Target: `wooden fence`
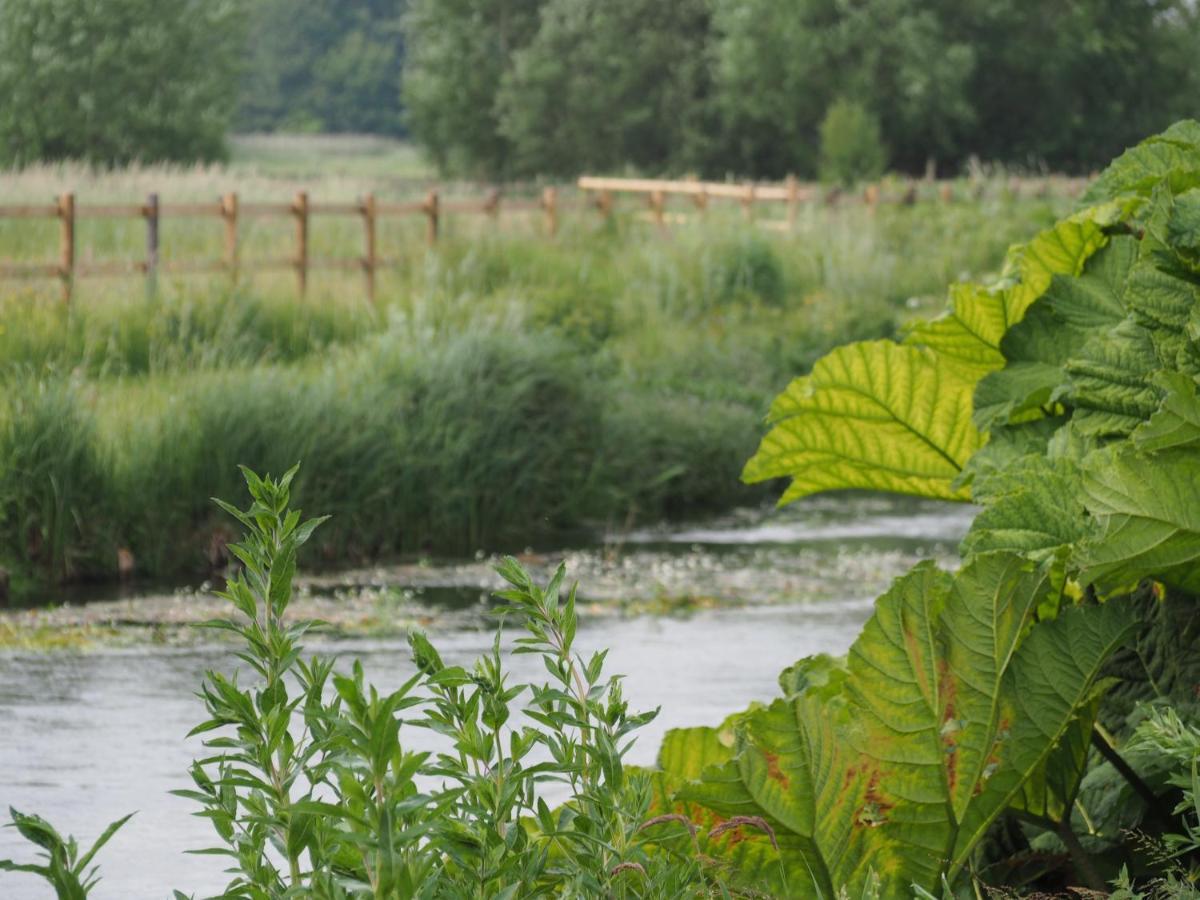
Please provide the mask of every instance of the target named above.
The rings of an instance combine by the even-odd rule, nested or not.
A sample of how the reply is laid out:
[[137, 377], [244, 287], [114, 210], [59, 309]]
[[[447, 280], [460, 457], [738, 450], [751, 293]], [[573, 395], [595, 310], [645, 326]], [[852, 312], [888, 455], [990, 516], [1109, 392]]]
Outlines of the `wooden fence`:
[[[558, 232], [560, 204], [558, 187], [544, 187], [538, 199], [510, 200], [494, 189], [482, 200], [443, 200], [434, 189], [423, 200], [403, 203], [380, 202], [371, 194], [355, 203], [314, 203], [306, 192], [297, 193], [292, 203], [243, 203], [235, 192], [223, 195], [216, 203], [161, 203], [158, 194], [150, 194], [142, 205], [77, 205], [75, 194], [62, 194], [54, 205], [0, 206], [0, 218], [55, 219], [59, 222], [58, 260], [32, 263], [0, 260], [0, 278], [50, 278], [59, 280], [64, 301], [69, 302], [78, 277], [143, 275], [150, 291], [156, 290], [159, 273], [223, 273], [235, 285], [243, 272], [294, 271], [300, 296], [306, 294], [309, 272], [324, 270], [362, 271], [369, 299], [375, 301], [378, 272], [399, 265], [378, 253], [377, 224], [387, 217], [424, 216], [427, 243], [437, 243], [442, 221], [447, 214], [481, 214], [497, 220], [502, 210], [541, 212], [544, 232], [552, 238]], [[987, 183], [908, 181], [889, 188], [874, 183], [855, 193], [800, 182], [794, 178], [774, 184], [703, 182], [695, 180], [626, 179], [585, 176], [576, 182], [585, 207], [594, 207], [605, 219], [613, 215], [616, 195], [644, 196], [649, 207], [643, 214], [662, 228], [687, 216], [666, 211], [669, 197], [690, 198], [696, 215], [704, 215], [712, 199], [738, 202], [746, 219], [770, 227], [793, 229], [802, 204], [864, 203], [871, 210], [883, 203], [952, 202], [959, 191], [964, 198], [979, 199]], [[80, 219], [139, 218], [145, 221], [145, 254], [142, 259], [79, 261], [76, 252], [76, 224]], [[224, 224], [224, 249], [220, 259], [160, 261], [160, 223], [163, 218], [219, 218]], [[294, 254], [283, 258], [242, 259], [238, 225], [247, 218], [289, 218], [295, 222]], [[318, 215], [360, 218], [363, 229], [363, 255], [358, 257], [314, 257], [310, 247], [310, 220]], [[1078, 195], [1087, 183], [1086, 179], [1010, 179], [1003, 185], [1010, 195]], [[785, 219], [756, 220], [755, 209], [760, 204], [785, 204]]]
[[[644, 196], [648, 205], [647, 216], [662, 228], [669, 220], [682, 221], [687, 215], [677, 213], [669, 215], [665, 206], [670, 197], [690, 198], [696, 214], [704, 215], [711, 199], [734, 201], [740, 205], [746, 220], [754, 220], [756, 204], [786, 204], [786, 219], [763, 223], [785, 229], [794, 228], [800, 207], [804, 204], [836, 205], [848, 202], [861, 202], [871, 210], [885, 203], [913, 204], [923, 201], [950, 203], [959, 198], [978, 200], [982, 198], [989, 182], [923, 181], [908, 180], [893, 187], [871, 183], [858, 192], [810, 183], [802, 183], [792, 176], [780, 184], [712, 182], [688, 180], [631, 179], [583, 176], [576, 185], [603, 216], [612, 215], [615, 195], [627, 194]], [[1055, 194], [1070, 197], [1081, 195], [1089, 180], [1084, 178], [1045, 177], [1041, 178], [1010, 178], [1003, 182], [1003, 188], [1011, 197], [1028, 196], [1048, 197]]]
[[[223, 196], [215, 203], [161, 203], [158, 194], [150, 194], [142, 205], [77, 205], [74, 193], [62, 194], [55, 205], [0, 206], [0, 219], [56, 219], [59, 224], [58, 261], [33, 263], [0, 261], [0, 278], [53, 278], [59, 280], [64, 301], [70, 301], [76, 279], [83, 277], [143, 275], [150, 290], [155, 290], [159, 273], [224, 273], [235, 285], [243, 272], [294, 271], [300, 296], [306, 294], [309, 272], [324, 270], [362, 271], [368, 296], [374, 303], [378, 271], [399, 265], [378, 255], [377, 224], [386, 217], [424, 216], [428, 244], [437, 243], [443, 217], [449, 214], [481, 214], [497, 219], [502, 211], [541, 211], [545, 230], [551, 238], [558, 230], [558, 190], [547, 186], [535, 200], [510, 200], [493, 189], [484, 200], [443, 200], [435, 189], [420, 202], [384, 203], [369, 195], [355, 203], [312, 203], [306, 191], [297, 193], [292, 203], [244, 203], [235, 192]], [[76, 226], [79, 219], [132, 218], [145, 221], [145, 256], [140, 259], [81, 262], [76, 257]], [[165, 218], [204, 218], [220, 218], [224, 228], [224, 251], [220, 259], [160, 261], [160, 221]], [[239, 244], [239, 224], [246, 219], [276, 217], [294, 220], [294, 254], [284, 258], [242, 259]], [[316, 216], [356, 217], [362, 221], [364, 254], [359, 257], [322, 257], [311, 254], [309, 221]]]

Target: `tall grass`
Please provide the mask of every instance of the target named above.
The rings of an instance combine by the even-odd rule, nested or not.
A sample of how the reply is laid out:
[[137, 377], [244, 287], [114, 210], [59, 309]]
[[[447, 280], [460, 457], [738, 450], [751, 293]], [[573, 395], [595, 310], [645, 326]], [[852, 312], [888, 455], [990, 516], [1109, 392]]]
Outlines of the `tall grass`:
[[[587, 524], [697, 515], [764, 498], [737, 480], [741, 465], [753, 450], [770, 396], [838, 342], [892, 334], [909, 316], [941, 305], [946, 281], [997, 269], [1008, 243], [1055, 218], [1052, 202], [999, 200], [879, 211], [807, 209], [792, 234], [759, 230], [714, 209], [707, 222], [661, 235], [629, 213], [602, 227], [593, 214], [566, 215], [556, 241], [538, 235], [536, 220], [501, 226], [451, 220], [435, 250], [399, 226], [384, 234], [384, 250], [401, 264], [383, 279], [377, 307], [367, 303], [356, 277], [315, 276], [308, 299], [297, 300], [290, 278], [252, 278], [233, 290], [221, 280], [167, 280], [152, 298], [137, 280], [87, 282], [71, 307], [37, 288], [0, 288], [0, 564], [45, 579], [112, 576], [122, 547], [145, 574], [199, 571], [222, 561], [226, 536], [211, 515], [208, 498], [237, 492], [237, 463], [277, 472], [304, 461], [297, 502], [335, 515], [317, 550], [329, 564], [409, 552], [454, 553], [521, 547]], [[176, 224], [178, 253], [219, 253], [211, 223]], [[359, 231], [323, 221], [321, 256], [358, 253]], [[280, 256], [290, 237], [285, 231], [247, 236], [258, 253]], [[97, 231], [111, 253], [136, 253], [139, 235]], [[29, 248], [12, 225], [0, 227], [0, 256], [19, 256]]]

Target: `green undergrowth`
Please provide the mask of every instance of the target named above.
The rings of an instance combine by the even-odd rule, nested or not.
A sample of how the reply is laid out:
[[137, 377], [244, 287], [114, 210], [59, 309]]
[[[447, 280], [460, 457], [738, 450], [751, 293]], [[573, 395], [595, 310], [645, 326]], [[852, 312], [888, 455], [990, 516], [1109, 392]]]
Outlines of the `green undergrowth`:
[[1184, 121], [1128, 150], [1094, 181], [1078, 210], [1011, 251], [999, 279], [951, 286], [948, 308], [937, 318], [913, 321], [897, 339], [858, 342], [837, 348], [785, 389], [771, 405], [771, 428], [743, 473], [751, 483], [790, 477], [782, 503], [827, 490], [870, 489], [976, 503], [980, 509], [960, 548], [961, 566], [951, 574], [925, 561], [892, 583], [844, 659], [813, 655], [782, 672], [779, 697], [722, 725], [668, 732], [659, 761], [660, 806], [700, 823], [756, 816], [764, 834], [704, 851], [728, 861], [746, 882], [778, 896], [961, 899], [989, 896], [1105, 896], [1114, 885], [1120, 898], [1195, 898], [1200, 880], [1200, 729], [1197, 601], [1200, 589], [1200, 122]]
[[[529, 231], [472, 232], [451, 227], [435, 252], [411, 241], [395, 247], [403, 266], [382, 277], [378, 307], [366, 303], [358, 277], [314, 275], [310, 297], [298, 301], [289, 278], [254, 280], [236, 288], [165, 279], [154, 297], [137, 282], [84, 282], [71, 306], [35, 292], [3, 298], [0, 305], [0, 561], [25, 586], [115, 576], [120, 549], [142, 575], [197, 573], [223, 564], [228, 533], [212, 515], [207, 498], [233, 493], [236, 463], [278, 471], [300, 458], [305, 464], [295, 489], [302, 503], [336, 515], [318, 543], [317, 559], [325, 566], [415, 552], [464, 553], [522, 548], [588, 525], [685, 518], [764, 500], [768, 489], [744, 487], [737, 478], [776, 386], [842, 341], [890, 336], [948, 280], [997, 266], [1010, 239], [1054, 216], [1046, 201], [991, 201], [932, 207], [804, 211], [793, 235], [760, 230], [715, 212], [711, 223], [661, 235], [625, 214], [607, 226], [569, 215], [554, 243]], [[913, 241], [931, 241], [938, 251], [919, 258]]]

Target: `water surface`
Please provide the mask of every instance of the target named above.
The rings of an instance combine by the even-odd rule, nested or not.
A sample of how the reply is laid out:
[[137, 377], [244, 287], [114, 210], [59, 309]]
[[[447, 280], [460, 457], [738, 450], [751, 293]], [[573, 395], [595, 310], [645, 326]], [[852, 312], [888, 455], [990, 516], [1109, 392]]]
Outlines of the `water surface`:
[[[589, 604], [576, 641], [582, 651], [609, 646], [609, 671], [624, 673], [631, 708], [663, 707], [632, 752], [633, 762], [651, 763], [662, 734], [671, 727], [715, 723], [752, 701], [773, 697], [778, 672], [805, 654], [845, 652], [869, 614], [874, 596], [919, 557], [948, 558], [970, 519], [972, 509], [905, 500], [866, 497], [819, 499], [778, 512], [747, 511], [700, 525], [639, 531], [584, 549], [528, 559], [542, 573], [564, 557]], [[100, 854], [104, 879], [93, 895], [100, 900], [167, 898], [174, 887], [203, 897], [224, 885], [220, 861], [183, 852], [212, 844], [208, 822], [191, 816], [195, 806], [166, 792], [187, 786], [186, 769], [201, 747], [182, 738], [203, 716], [195, 692], [205, 669], [234, 667], [227, 646], [164, 646], [139, 644], [69, 653], [0, 655], [0, 804], [42, 814], [58, 827], [90, 842], [110, 820], [137, 809], [137, 815]], [[432, 637], [448, 662], [468, 664], [491, 645], [480, 597], [496, 584], [487, 560], [446, 563], [380, 567], [310, 579], [308, 591], [340, 596], [356, 591], [401, 591], [407, 602], [431, 606]], [[322, 641], [319, 648], [362, 661], [371, 680], [387, 690], [413, 674], [402, 635]], [[54, 896], [34, 878], [0, 874], [0, 897], [22, 900]], [[540, 662], [528, 655], [507, 658], [512, 681], [545, 679]], [[29, 849], [10, 828], [0, 831], [0, 857], [29, 858]], [[408, 732], [410, 745], [429, 745], [424, 732]], [[436, 604], [455, 606], [453, 615], [437, 617]], [[648, 609], [677, 610], [671, 615], [630, 614]]]

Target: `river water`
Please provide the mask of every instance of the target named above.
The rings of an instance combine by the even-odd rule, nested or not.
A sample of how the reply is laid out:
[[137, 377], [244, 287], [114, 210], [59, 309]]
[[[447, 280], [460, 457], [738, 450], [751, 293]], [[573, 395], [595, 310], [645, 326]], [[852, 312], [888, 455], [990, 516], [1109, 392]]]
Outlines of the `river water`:
[[[752, 510], [700, 525], [635, 532], [601, 546], [551, 554], [534, 562], [549, 565], [564, 557], [588, 604], [576, 641], [581, 650], [610, 647], [606, 671], [624, 674], [631, 708], [663, 707], [632, 751], [632, 762], [651, 764], [661, 735], [674, 726], [717, 723], [730, 713], [775, 694], [777, 672], [806, 654], [844, 652], [857, 634], [880, 590], [920, 557], [950, 560], [974, 510], [966, 507], [867, 496], [814, 499], [779, 511]], [[201, 747], [182, 738], [204, 716], [195, 693], [205, 670], [235, 667], [227, 645], [162, 646], [138, 643], [72, 652], [0, 653], [0, 807], [38, 813], [87, 844], [113, 819], [136, 809], [137, 814], [98, 856], [104, 879], [92, 895], [99, 900], [167, 898], [175, 887], [198, 897], [219, 891], [226, 881], [219, 859], [184, 852], [213, 845], [208, 822], [190, 815], [195, 806], [166, 792], [188, 786], [186, 770]], [[486, 562], [465, 561], [443, 565], [386, 567], [312, 580], [310, 591], [336, 594], [349, 584], [404, 592], [432, 604], [476, 596], [492, 585]], [[386, 691], [413, 674], [405, 640], [396, 636], [310, 642], [310, 647], [362, 660], [369, 678]], [[469, 663], [491, 645], [481, 603], [468, 614], [442, 620], [431, 614], [431, 636], [448, 663]], [[0, 873], [0, 897], [15, 900], [53, 898], [53, 893], [33, 876]], [[545, 680], [540, 662], [531, 656], [509, 656], [510, 683]], [[0, 857], [31, 862], [30, 848], [10, 829], [0, 830]], [[426, 738], [408, 730], [413, 746]]]

